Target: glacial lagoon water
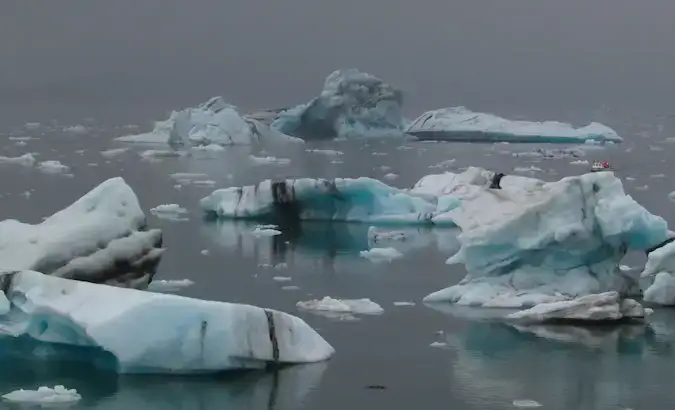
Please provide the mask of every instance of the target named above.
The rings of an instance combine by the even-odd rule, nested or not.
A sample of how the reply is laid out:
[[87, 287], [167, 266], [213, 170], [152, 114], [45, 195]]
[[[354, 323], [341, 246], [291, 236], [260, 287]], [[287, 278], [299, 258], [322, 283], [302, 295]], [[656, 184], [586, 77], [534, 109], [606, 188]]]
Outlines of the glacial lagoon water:
[[[191, 279], [196, 283], [179, 294], [209, 299], [249, 303], [297, 314], [318, 330], [338, 351], [328, 363], [284, 369], [276, 374], [248, 373], [217, 378], [125, 377], [95, 371], [91, 362], [107, 358], [67, 349], [54, 350], [19, 340], [0, 340], [0, 392], [61, 384], [78, 390], [83, 398], [73, 409], [427, 409], [490, 410], [514, 408], [513, 400], [536, 400], [546, 409], [664, 409], [675, 400], [671, 385], [675, 370], [675, 312], [660, 307], [646, 326], [518, 328], [480, 317], [472, 310], [422, 305], [421, 297], [463, 278], [463, 268], [443, 263], [456, 250], [455, 231], [410, 228], [411, 240], [398, 245], [405, 256], [390, 263], [373, 264], [358, 254], [367, 247], [364, 225], [306, 223], [277, 237], [253, 238], [253, 224], [203, 221], [197, 201], [218, 187], [255, 183], [265, 178], [370, 176], [399, 187], [409, 187], [423, 175], [475, 165], [505, 172], [533, 166], [529, 174], [549, 181], [587, 171], [585, 166], [569, 164], [574, 158], [548, 159], [512, 154], [541, 148], [531, 144], [455, 144], [385, 141], [322, 142], [266, 154], [292, 160], [288, 165], [254, 165], [247, 155], [263, 155], [247, 146], [147, 162], [138, 153], [154, 148], [117, 144], [111, 138], [149, 128], [151, 120], [164, 118], [165, 113], [222, 93], [245, 110], [283, 106], [305, 101], [319, 91], [323, 78], [336, 67], [359, 67], [398, 85], [406, 91], [406, 107], [411, 117], [426, 109], [456, 104], [513, 118], [552, 119], [583, 125], [593, 120], [609, 125], [624, 137], [625, 143], [587, 151], [586, 160], [610, 160], [631, 196], [675, 227], [675, 205], [666, 197], [674, 188], [671, 166], [675, 145], [665, 140], [675, 135], [672, 94], [675, 65], [672, 49], [674, 5], [667, 1], [597, 1], [488, 2], [427, 0], [396, 5], [375, 1], [320, 2], [301, 0], [293, 6], [240, 2], [235, 6], [218, 1], [12, 2], [0, 12], [0, 156], [14, 156], [33, 151], [39, 160], [59, 160], [70, 168], [69, 175], [45, 173], [18, 165], [0, 164], [0, 211], [3, 217], [34, 223], [67, 205], [107, 177], [122, 176], [133, 187], [145, 209], [174, 202], [188, 209], [186, 222], [148, 217], [151, 225], [162, 228], [167, 249], [156, 279]], [[328, 295], [340, 298], [371, 298], [386, 310], [381, 316], [359, 316], [356, 321], [298, 311], [295, 302]], [[180, 185], [170, 174], [200, 172], [209, 183]], [[638, 270], [644, 262], [644, 255], [629, 255], [624, 263]], [[338, 158], [303, 151], [307, 148], [341, 150]], [[101, 150], [130, 147], [112, 158], [101, 155]], [[82, 134], [65, 128], [84, 125]]]

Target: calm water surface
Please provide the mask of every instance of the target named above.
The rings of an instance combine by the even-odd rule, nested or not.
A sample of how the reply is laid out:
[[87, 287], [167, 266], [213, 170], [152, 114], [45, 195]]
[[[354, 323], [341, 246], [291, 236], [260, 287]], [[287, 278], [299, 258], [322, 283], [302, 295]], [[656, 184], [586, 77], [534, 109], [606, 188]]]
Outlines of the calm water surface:
[[[664, 140], [675, 135], [674, 56], [672, 50], [674, 3], [667, 1], [596, 1], [484, 2], [427, 0], [410, 4], [372, 1], [321, 2], [304, 0], [282, 5], [247, 2], [195, 1], [92, 2], [68, 0], [56, 3], [8, 2], [0, 15], [0, 156], [14, 156], [33, 151], [40, 160], [58, 159], [71, 168], [71, 176], [46, 174], [16, 165], [0, 165], [0, 211], [3, 217], [35, 223], [65, 206], [108, 177], [121, 176], [134, 188], [144, 209], [175, 202], [189, 210], [189, 221], [168, 221], [149, 216], [150, 225], [162, 228], [167, 248], [157, 279], [194, 279], [195, 285], [180, 292], [187, 296], [260, 305], [297, 314], [314, 326], [338, 351], [329, 363], [291, 368], [276, 374], [250, 374], [219, 378], [120, 377], [95, 371], [90, 357], [68, 350], [59, 352], [60, 360], [44, 360], [50, 352], [28, 343], [0, 342], [0, 392], [60, 383], [77, 390], [84, 396], [77, 409], [430, 409], [444, 406], [456, 409], [509, 409], [517, 399], [536, 399], [547, 409], [664, 409], [675, 399], [671, 386], [675, 373], [675, 313], [659, 308], [648, 326], [589, 329], [548, 326], [521, 328], [477, 318], [471, 310], [424, 306], [420, 298], [463, 278], [463, 268], [443, 263], [458, 248], [454, 230], [409, 229], [413, 240], [398, 245], [406, 256], [389, 264], [373, 264], [358, 255], [368, 247], [365, 225], [308, 223], [274, 238], [252, 238], [253, 225], [233, 222], [203, 222], [196, 203], [218, 187], [256, 183], [265, 178], [399, 176], [386, 182], [398, 187], [409, 187], [423, 175], [475, 165], [511, 173], [515, 167], [538, 167], [529, 174], [549, 181], [587, 171], [567, 158], [551, 160], [511, 154], [537, 148], [532, 145], [445, 144], [392, 141], [323, 142], [265, 153], [291, 159], [291, 165], [252, 165], [248, 154], [264, 155], [250, 146], [157, 161], [143, 161], [138, 153], [149, 147], [133, 147], [113, 159], [100, 155], [101, 150], [123, 147], [110, 139], [137, 131], [170, 111], [222, 93], [245, 109], [282, 106], [304, 101], [318, 92], [324, 76], [337, 67], [355, 66], [390, 80], [408, 92], [407, 109], [412, 117], [423, 109], [458, 104], [520, 118], [565, 120], [581, 125], [595, 119], [617, 129], [626, 143], [597, 150], [588, 149], [586, 159], [610, 159], [629, 194], [653, 212], [675, 224], [675, 206], [665, 196], [674, 189], [671, 166], [675, 145]], [[297, 311], [295, 302], [327, 295], [339, 298], [370, 298], [383, 306], [385, 314], [348, 321]], [[214, 186], [178, 185], [168, 175], [178, 172], [205, 173]], [[337, 158], [305, 152], [305, 148], [335, 149], [345, 153]], [[643, 255], [629, 255], [624, 263], [639, 269], [644, 262]], [[85, 125], [85, 135], [64, 132], [65, 126]], [[276, 282], [274, 276], [291, 276], [291, 282]], [[38, 129], [26, 129], [25, 122], [40, 122]], [[398, 301], [416, 302], [415, 306], [393, 306]], [[434, 165], [454, 158], [455, 163], [439, 168]], [[288, 267], [280, 270], [267, 267], [282, 262]], [[386, 386], [383, 390], [367, 389], [368, 384]], [[429, 347], [432, 342], [446, 343], [442, 348]], [[26, 142], [11, 138], [33, 136]]]

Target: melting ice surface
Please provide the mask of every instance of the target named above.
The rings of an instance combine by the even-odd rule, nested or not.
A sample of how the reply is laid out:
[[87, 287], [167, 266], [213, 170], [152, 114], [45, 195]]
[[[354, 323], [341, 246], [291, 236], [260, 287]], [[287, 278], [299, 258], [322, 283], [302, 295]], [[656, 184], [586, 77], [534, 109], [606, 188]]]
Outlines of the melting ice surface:
[[571, 124], [554, 121], [537, 122], [510, 120], [491, 114], [473, 112], [464, 107], [454, 107], [434, 110], [426, 112], [410, 123], [405, 132], [419, 138], [430, 139], [472, 141], [494, 141], [564, 143], [576, 143], [590, 140], [603, 141], [621, 142], [622, 138], [612, 129], [602, 124], [594, 122], [581, 128], [574, 128]]
[[401, 111], [402, 92], [398, 89], [378, 78], [355, 69], [335, 70], [326, 79], [321, 94], [310, 101], [280, 113], [278, 117], [271, 126], [282, 133], [303, 138], [336, 138], [403, 136], [404, 121]]
[[167, 120], [157, 122], [152, 132], [143, 134], [120, 137], [116, 139], [125, 142], [156, 143], [168, 143], [174, 146], [208, 146], [212, 144], [226, 145], [241, 144], [298, 142], [302, 144], [302, 140], [285, 135], [270, 128], [261, 122], [241, 115], [236, 107], [225, 102], [222, 97], [214, 97], [199, 106], [172, 112]]
[[2, 273], [3, 288], [12, 306], [10, 312], [0, 318], [0, 332], [15, 336], [27, 336], [39, 341], [101, 349], [115, 356], [115, 370], [121, 373], [210, 373], [234, 369], [261, 369], [271, 362], [291, 364], [324, 361], [334, 354], [333, 348], [317, 333], [299, 318], [280, 312], [247, 305], [200, 300], [184, 297], [95, 284], [54, 277], [31, 271]]

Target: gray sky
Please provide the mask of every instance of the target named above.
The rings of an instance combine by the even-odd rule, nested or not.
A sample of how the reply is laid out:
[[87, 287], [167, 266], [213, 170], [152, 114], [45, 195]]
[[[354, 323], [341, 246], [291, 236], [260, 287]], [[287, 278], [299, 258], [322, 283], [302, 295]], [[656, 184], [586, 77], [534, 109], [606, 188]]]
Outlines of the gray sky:
[[239, 0], [63, 0], [59, 1], [5, 0], [0, 7], [0, 99], [2, 106], [57, 103], [88, 106], [91, 112], [135, 103], [152, 115], [221, 94], [244, 109], [285, 106], [306, 100], [319, 91], [325, 76], [337, 67], [356, 67], [381, 77], [405, 89], [407, 110], [414, 114], [423, 109], [462, 104], [478, 110], [523, 109], [546, 106], [554, 110], [604, 105], [674, 106], [675, 86], [675, 3], [671, 0], [401, 0], [291, 0], [279, 1]]

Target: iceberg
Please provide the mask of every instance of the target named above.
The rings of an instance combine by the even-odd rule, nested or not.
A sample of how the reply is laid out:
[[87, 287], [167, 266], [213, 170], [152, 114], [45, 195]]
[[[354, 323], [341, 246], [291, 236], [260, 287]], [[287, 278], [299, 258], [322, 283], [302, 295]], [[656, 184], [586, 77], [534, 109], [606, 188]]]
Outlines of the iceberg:
[[378, 78], [354, 69], [335, 70], [326, 79], [321, 94], [305, 104], [280, 112], [278, 118], [272, 122], [272, 127], [282, 133], [306, 139], [404, 136], [405, 121], [402, 115], [402, 92], [398, 89]]
[[654, 282], [644, 291], [644, 301], [662, 305], [671, 306], [675, 305], [675, 242], [670, 240], [662, 246], [649, 252], [647, 261], [641, 277], [645, 278], [654, 276]]
[[58, 385], [53, 388], [42, 386], [35, 390], [27, 390], [21, 389], [3, 395], [2, 397], [5, 401], [26, 404], [36, 404], [49, 405], [73, 403], [78, 401], [82, 398], [75, 389], [67, 389], [62, 385]]
[[0, 222], [0, 269], [21, 271], [32, 270], [59, 277], [87, 281], [138, 287], [146, 286], [154, 274], [163, 254], [161, 229], [147, 229], [146, 219], [135, 194], [121, 177], [106, 180], [68, 207], [47, 218], [43, 222], [33, 225], [11, 219]]
[[510, 120], [491, 114], [474, 112], [462, 106], [427, 111], [410, 123], [406, 129], [406, 133], [421, 139], [464, 141], [472, 142], [481, 141], [495, 142], [502, 141], [528, 143], [582, 143], [587, 141], [610, 142], [621, 142], [622, 138], [612, 129], [602, 124], [595, 122], [583, 127], [575, 128], [571, 124], [554, 121], [533, 122], [529, 121]]
[[619, 269], [619, 263], [628, 250], [647, 250], [667, 239], [669, 235], [666, 220], [650, 213], [624, 192], [621, 181], [610, 172], [599, 172], [564, 178], [557, 182], [521, 184], [518, 180], [502, 178], [501, 189], [479, 189], [464, 196], [458, 207], [444, 214], [461, 229], [459, 252], [449, 259], [447, 263], [464, 263], [467, 273], [466, 277], [457, 284], [429, 295], [424, 300], [428, 302], [445, 302], [488, 307], [530, 307], [538, 304], [567, 300], [596, 293], [616, 291], [622, 296], [631, 293], [638, 284], [637, 279]]
[[177, 374], [213, 373], [237, 369], [262, 369], [271, 365], [319, 362], [331, 357], [335, 351], [320, 335], [299, 318], [278, 311], [247, 305], [201, 300], [178, 296], [76, 281], [46, 275], [32, 271], [2, 272], [2, 289], [12, 305], [11, 311], [0, 319], [0, 332], [16, 337], [29, 337], [38, 341], [99, 349], [115, 356], [115, 370], [120, 373]]
[[281, 133], [271, 128], [258, 120], [242, 115], [236, 107], [225, 102], [222, 97], [214, 97], [199, 106], [172, 112], [167, 120], [156, 122], [154, 129], [149, 133], [119, 137], [115, 139], [124, 142], [155, 143], [167, 143], [174, 147], [207, 146], [212, 144], [225, 145], [244, 145], [258, 143], [301, 143], [305, 141]]

